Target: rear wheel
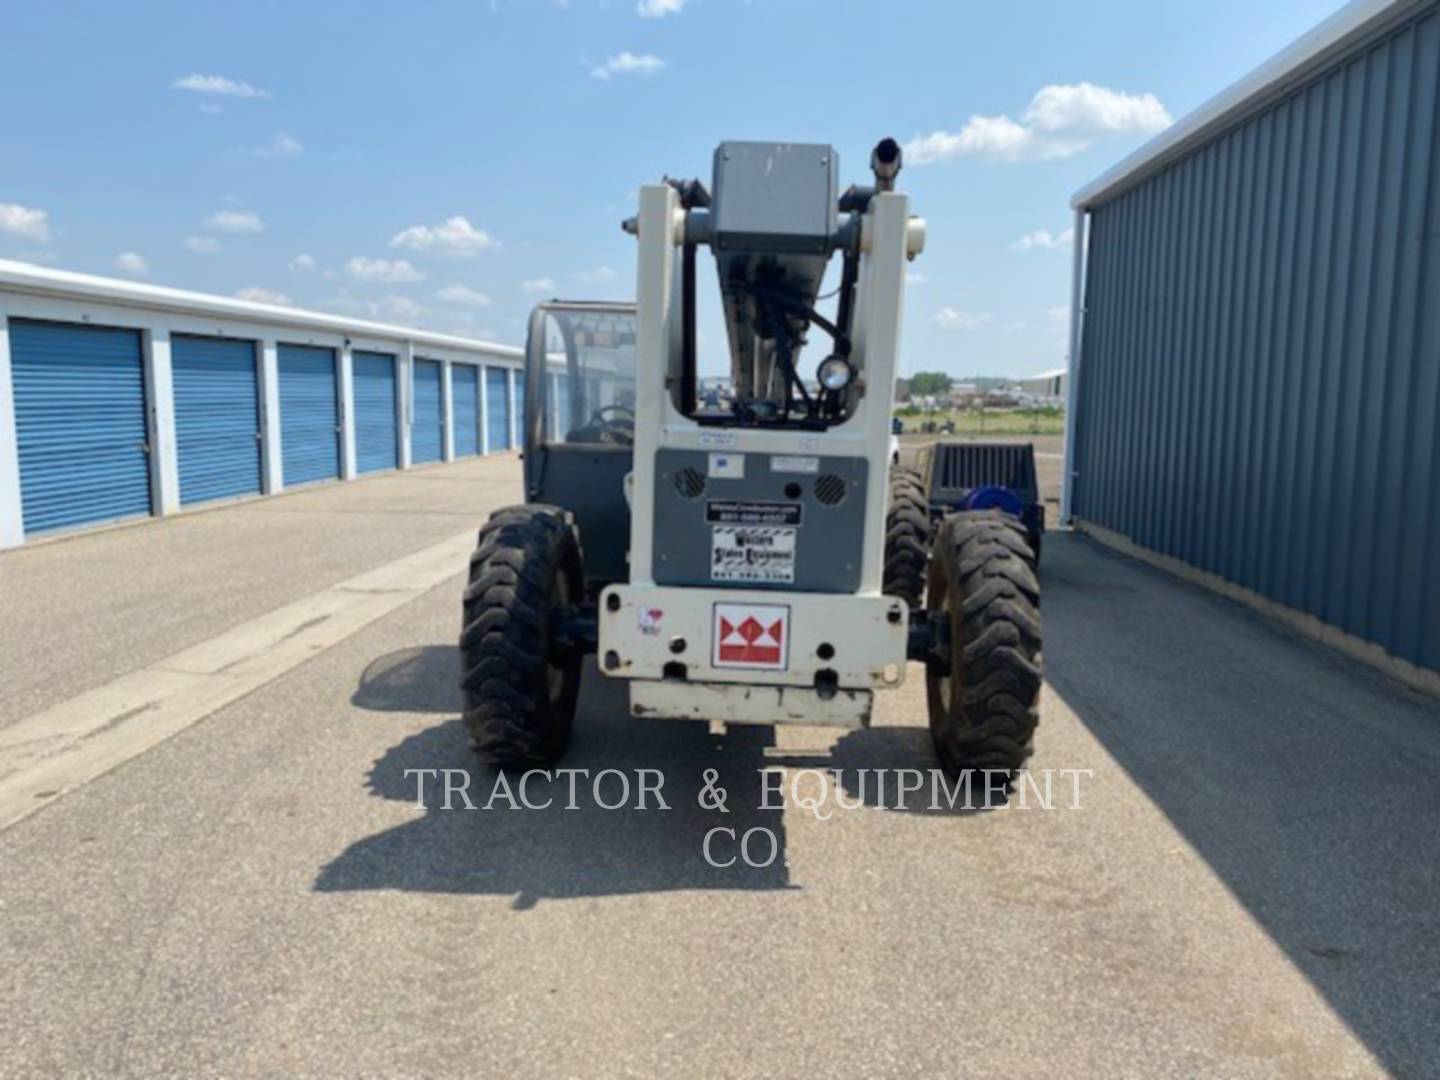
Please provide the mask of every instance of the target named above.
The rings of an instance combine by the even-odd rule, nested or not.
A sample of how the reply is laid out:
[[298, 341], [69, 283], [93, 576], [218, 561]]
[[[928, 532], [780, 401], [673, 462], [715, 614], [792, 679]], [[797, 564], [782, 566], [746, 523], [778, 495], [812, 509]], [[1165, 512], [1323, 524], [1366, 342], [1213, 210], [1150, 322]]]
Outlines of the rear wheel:
[[580, 551], [573, 529], [557, 508], [537, 505], [511, 507], [496, 512], [480, 532], [465, 591], [460, 642], [465, 721], [476, 749], [486, 763], [504, 766], [545, 765], [558, 759], [568, 746], [578, 694], [582, 659], [579, 650], [558, 655], [552, 653], [551, 624], [556, 613], [583, 599], [583, 573]]
[[917, 469], [893, 464], [890, 470], [890, 501], [886, 521], [884, 574], [882, 592], [903, 599], [913, 612], [921, 606], [926, 582], [926, 570], [929, 557], [931, 525], [922, 475]]
[[927, 701], [932, 738], [943, 766], [953, 774], [968, 769], [992, 770], [1010, 776], [1021, 767], [1032, 751], [1041, 676], [1041, 628], [1038, 585], [1025, 532], [1018, 520], [993, 510], [954, 514], [940, 524], [930, 565], [928, 607], [947, 616], [950, 635], [947, 664], [932, 663], [927, 675]]

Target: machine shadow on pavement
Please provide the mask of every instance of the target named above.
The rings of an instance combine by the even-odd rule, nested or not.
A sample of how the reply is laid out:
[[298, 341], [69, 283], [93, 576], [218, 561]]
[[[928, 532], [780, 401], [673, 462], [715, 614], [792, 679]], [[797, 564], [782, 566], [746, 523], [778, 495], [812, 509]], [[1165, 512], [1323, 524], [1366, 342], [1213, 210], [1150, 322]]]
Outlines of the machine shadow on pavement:
[[[774, 736], [769, 728], [731, 728], [724, 737], [711, 736], [703, 724], [633, 719], [628, 713], [625, 686], [604, 678], [587, 662], [571, 746], [557, 769], [589, 770], [589, 778], [578, 778], [573, 810], [567, 781], [529, 784], [530, 800], [536, 806], [553, 796], [550, 807], [509, 809], [502, 798], [485, 810], [499, 771], [480, 765], [468, 745], [461, 721], [457, 648], [434, 646], [393, 653], [370, 664], [351, 702], [369, 711], [436, 713], [448, 719], [400, 741], [377, 760], [367, 780], [374, 796], [415, 806], [418, 769], [466, 769], [475, 810], [465, 809], [458, 795], [446, 811], [441, 781], [427, 780], [426, 809], [413, 809], [413, 821], [359, 841], [322, 869], [314, 886], [318, 892], [389, 890], [513, 896], [515, 909], [525, 909], [544, 899], [594, 897], [687, 889], [776, 890], [791, 888], [786, 863], [786, 838], [781, 809], [762, 809], [761, 773]], [[597, 804], [590, 781], [605, 769], [622, 770], [630, 779], [630, 797], [623, 808], [608, 810]], [[643, 768], [663, 774], [664, 810], [650, 794], [646, 809], [638, 809], [637, 772]], [[715, 770], [715, 784], [725, 792], [726, 813], [699, 805], [707, 770]], [[611, 776], [599, 793], [606, 804], [619, 802], [619, 779]], [[755, 867], [740, 858], [740, 838], [758, 828], [748, 847]], [[715, 866], [705, 859], [705, 836], [714, 828], [733, 830], [713, 837], [711, 851]], [[504, 774], [518, 796], [519, 770]]]
[[1047, 541], [1045, 575], [1046, 678], [1067, 704], [1381, 1062], [1398, 1075], [1432, 1075], [1440, 1043], [1440, 724], [1437, 703], [1232, 602], [1110, 551], [1081, 535], [1057, 533]]

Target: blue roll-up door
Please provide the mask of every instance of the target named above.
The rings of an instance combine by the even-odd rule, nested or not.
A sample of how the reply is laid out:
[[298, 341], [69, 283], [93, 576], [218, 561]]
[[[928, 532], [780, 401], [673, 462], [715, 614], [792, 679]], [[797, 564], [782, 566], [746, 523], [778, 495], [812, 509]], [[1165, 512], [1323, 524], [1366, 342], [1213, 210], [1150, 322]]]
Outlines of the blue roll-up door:
[[518, 373], [514, 381], [515, 399], [515, 414], [519, 431], [518, 440], [519, 444], [523, 448], [525, 437], [525, 387], [523, 375]]
[[283, 483], [288, 487], [321, 480], [337, 478], [340, 474], [340, 425], [334, 351], [326, 348], [280, 344], [278, 349], [279, 395], [280, 400]]
[[454, 431], [454, 451], [457, 456], [479, 454], [480, 448], [478, 409], [478, 367], [466, 364], [453, 364], [452, 369], [452, 411]]
[[261, 490], [261, 452], [256, 354], [253, 342], [177, 335], [172, 337], [172, 366], [180, 500], [182, 505], [221, 498], [255, 494]]
[[30, 533], [151, 513], [151, 498], [144, 373], [140, 334], [136, 331], [11, 319], [8, 323], [21, 486], [23, 528]]
[[397, 387], [395, 358], [391, 355], [356, 351], [353, 355], [353, 390], [357, 472], [363, 473], [396, 468], [398, 464]]
[[510, 419], [506, 370], [502, 368], [486, 368], [486, 375], [488, 448], [492, 452], [508, 449], [510, 445]]
[[417, 464], [442, 460], [443, 424], [441, 365], [436, 361], [416, 359], [414, 363], [414, 386], [412, 436], [412, 463]]

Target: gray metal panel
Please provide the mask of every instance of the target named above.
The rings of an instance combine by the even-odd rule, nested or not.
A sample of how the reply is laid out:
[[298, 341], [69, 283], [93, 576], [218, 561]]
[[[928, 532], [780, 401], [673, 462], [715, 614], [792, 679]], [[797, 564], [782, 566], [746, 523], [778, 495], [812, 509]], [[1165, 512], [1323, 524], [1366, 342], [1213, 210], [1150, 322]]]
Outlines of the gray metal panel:
[[[859, 587], [868, 463], [859, 457], [820, 457], [815, 473], [776, 472], [769, 453], [728, 454], [745, 458], [745, 477], [731, 480], [708, 475], [711, 455], [704, 451], [660, 449], [655, 466], [655, 523], [653, 579], [660, 585], [720, 587], [851, 593]], [[711, 503], [744, 502], [793, 505], [800, 507], [800, 524], [795, 527], [794, 582], [718, 581], [712, 577], [713, 525], [706, 513]], [[687, 497], [677, 477], [687, 469], [705, 478], [703, 490]], [[838, 501], [823, 502], [817, 495], [817, 484], [833, 484], [836, 477], [844, 484], [830, 490], [844, 492]]]
[[1092, 213], [1076, 438], [1075, 515], [1328, 622], [1411, 662], [1440, 670], [1440, 303], [1440, 139], [1437, 135], [1437, 96], [1440, 92], [1440, 12], [1434, 2], [1422, 5], [1413, 18], [1354, 49], [1286, 97]]
[[722, 142], [715, 152], [713, 176], [714, 245], [717, 251], [729, 249], [759, 249], [768, 252], [805, 252], [829, 254], [837, 226], [838, 162], [834, 149], [826, 144]]

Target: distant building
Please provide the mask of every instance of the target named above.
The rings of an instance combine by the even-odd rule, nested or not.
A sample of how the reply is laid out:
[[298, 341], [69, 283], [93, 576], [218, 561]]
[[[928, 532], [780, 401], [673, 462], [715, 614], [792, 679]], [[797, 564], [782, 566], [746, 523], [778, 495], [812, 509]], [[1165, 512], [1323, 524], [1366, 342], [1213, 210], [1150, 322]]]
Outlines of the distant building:
[[1039, 399], [1054, 398], [1064, 398], [1068, 388], [1068, 373], [1066, 368], [1059, 368], [1021, 379], [1020, 388], [1023, 392]]

